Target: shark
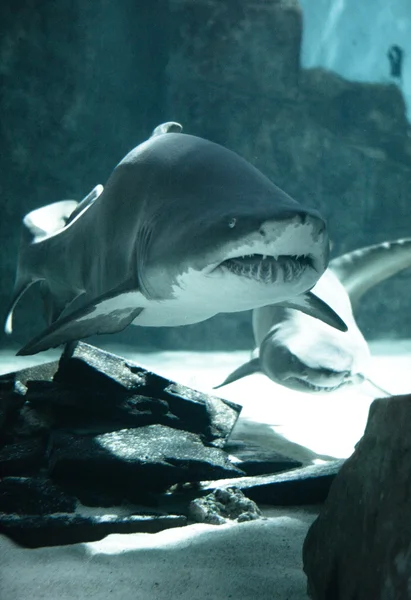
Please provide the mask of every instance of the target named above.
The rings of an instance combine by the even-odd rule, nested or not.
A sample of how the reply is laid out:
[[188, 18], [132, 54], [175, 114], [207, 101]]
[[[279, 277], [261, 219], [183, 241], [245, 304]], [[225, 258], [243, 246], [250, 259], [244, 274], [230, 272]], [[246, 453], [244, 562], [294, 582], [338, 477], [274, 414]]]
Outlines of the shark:
[[219, 313], [232, 313], [276, 303], [303, 311], [343, 331], [347, 326], [336, 312], [310, 291], [327, 268], [329, 257], [329, 240], [325, 222], [317, 210], [305, 207], [285, 193], [250, 163], [231, 150], [203, 138], [183, 133], [180, 123], [168, 122], [157, 126], [149, 138], [128, 153], [115, 168], [104, 186], [98, 185], [80, 202], [64, 200], [34, 210], [24, 216], [14, 290], [5, 321], [5, 332], [13, 332], [13, 311], [28, 289], [37, 283], [43, 302], [46, 327], [18, 351], [18, 355], [29, 355], [97, 334], [115, 333], [130, 325], [161, 327], [186, 325], [203, 321]]
[[371, 356], [369, 347], [355, 320], [354, 313], [365, 293], [379, 283], [411, 266], [411, 237], [371, 245], [349, 252], [330, 261], [329, 266], [313, 288], [313, 292], [330, 306], [342, 317], [348, 328], [344, 333], [292, 308], [273, 304], [254, 309], [252, 313], [253, 330], [256, 347], [250, 360], [233, 371], [216, 389], [254, 373], [261, 372], [274, 382], [295, 390], [311, 393], [333, 391], [348, 384], [358, 384], [367, 381], [386, 397], [391, 394], [367, 377]]

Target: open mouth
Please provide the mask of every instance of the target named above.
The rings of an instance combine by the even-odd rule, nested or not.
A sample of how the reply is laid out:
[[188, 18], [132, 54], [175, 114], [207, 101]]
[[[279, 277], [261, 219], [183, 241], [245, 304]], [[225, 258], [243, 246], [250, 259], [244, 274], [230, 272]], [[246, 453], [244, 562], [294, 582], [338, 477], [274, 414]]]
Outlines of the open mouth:
[[298, 385], [298, 389], [307, 391], [320, 392], [328, 393], [336, 390], [342, 386], [350, 382], [342, 381], [335, 385], [331, 386], [321, 386], [310, 383], [312, 382], [295, 377], [294, 380]]
[[227, 268], [234, 275], [260, 280], [266, 282], [275, 282], [281, 274], [283, 281], [291, 281], [297, 279], [308, 269], [315, 269], [314, 261], [311, 256], [301, 255], [283, 255], [275, 256], [256, 254], [243, 255], [245, 256], [234, 257], [226, 260], [218, 266]]

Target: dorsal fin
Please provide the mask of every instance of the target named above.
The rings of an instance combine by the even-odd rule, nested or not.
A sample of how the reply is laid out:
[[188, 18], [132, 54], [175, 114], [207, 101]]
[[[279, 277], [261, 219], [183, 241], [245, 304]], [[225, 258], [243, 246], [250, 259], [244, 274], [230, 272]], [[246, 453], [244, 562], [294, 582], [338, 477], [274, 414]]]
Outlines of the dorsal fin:
[[364, 293], [374, 286], [401, 271], [411, 266], [411, 237], [396, 240], [373, 245], [347, 253], [330, 261], [329, 267], [335, 274], [344, 286], [350, 298], [351, 303], [354, 308]]
[[[74, 200], [63, 200], [41, 207], [30, 212], [23, 218], [23, 225], [21, 233], [17, 271], [12, 300], [9, 305], [5, 320], [4, 331], [8, 334], [12, 334], [13, 324], [13, 311], [20, 300], [29, 288], [35, 283], [42, 280], [32, 270], [30, 266], [34, 245], [46, 238], [55, 234], [64, 229], [65, 226], [73, 221], [99, 197], [103, 190], [103, 185], [98, 185], [79, 203]], [[47, 289], [43, 289], [42, 294], [45, 305], [49, 323], [57, 317], [62, 307], [56, 307], [53, 302]]]
[[229, 384], [242, 378], [261, 371], [260, 366], [259, 358], [255, 358], [245, 363], [232, 372], [222, 383], [214, 387], [213, 389], [217, 389]]
[[150, 137], [156, 137], [156, 136], [168, 133], [181, 133], [183, 129], [182, 125], [176, 122], [166, 122], [157, 126], [153, 131]]

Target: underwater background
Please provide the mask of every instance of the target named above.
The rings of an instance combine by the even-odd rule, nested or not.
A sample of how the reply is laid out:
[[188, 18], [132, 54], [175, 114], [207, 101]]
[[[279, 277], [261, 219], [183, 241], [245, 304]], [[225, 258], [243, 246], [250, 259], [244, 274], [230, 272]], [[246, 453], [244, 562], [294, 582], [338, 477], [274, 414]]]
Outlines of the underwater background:
[[[171, 120], [181, 122], [185, 132], [204, 137], [236, 151], [302, 204], [318, 208], [327, 221], [332, 242], [332, 257], [366, 245], [411, 235], [411, 144], [409, 115], [411, 99], [410, 49], [411, 31], [410, 5], [405, 0], [356, 2], [348, 0], [259, 0], [252, 1], [222, 0], [71, 1], [4, 0], [0, 6], [0, 209], [0, 315], [5, 314], [13, 287], [22, 216], [35, 208], [65, 198], [81, 199], [98, 183], [104, 184], [117, 162], [132, 148], [146, 139], [157, 124]], [[253, 345], [250, 312], [218, 316], [197, 325], [174, 328], [129, 328], [109, 340], [129, 343], [139, 349], [177, 349], [210, 350], [250, 349]], [[374, 288], [364, 298], [355, 317], [367, 340], [411, 338], [410, 269]], [[16, 309], [14, 343], [23, 343], [43, 328], [41, 302], [34, 288]], [[401, 73], [394, 71], [387, 54], [394, 44], [405, 53]], [[0, 344], [9, 342], [1, 332]]]

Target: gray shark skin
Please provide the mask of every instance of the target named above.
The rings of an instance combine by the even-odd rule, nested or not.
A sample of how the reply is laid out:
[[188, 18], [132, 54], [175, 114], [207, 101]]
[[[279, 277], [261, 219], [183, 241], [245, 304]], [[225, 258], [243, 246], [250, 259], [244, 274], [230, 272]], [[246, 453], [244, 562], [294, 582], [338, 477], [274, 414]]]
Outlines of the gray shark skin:
[[272, 305], [253, 310], [253, 329], [255, 342], [257, 347], [254, 358], [231, 373], [218, 388], [260, 371], [276, 383], [295, 390], [307, 392], [330, 392], [344, 385], [360, 383], [366, 380], [386, 395], [391, 395], [366, 377], [371, 356], [368, 345], [357, 325], [353, 313], [353, 308], [357, 307], [363, 294], [378, 283], [411, 266], [411, 237], [366, 247], [343, 255], [331, 261], [329, 267], [312, 290], [319, 297], [332, 307], [343, 319], [349, 330], [344, 334], [307, 315], [289, 308]]
[[6, 321], [6, 332], [12, 332], [12, 310], [28, 288], [39, 281], [48, 327], [19, 351], [20, 355], [32, 354], [95, 334], [117, 332], [131, 324], [147, 326], [173, 326], [200, 322], [222, 312], [237, 312], [273, 303], [293, 306], [342, 330], [347, 329], [340, 317], [322, 301], [309, 292], [327, 267], [329, 242], [325, 224], [317, 211], [303, 207], [277, 187], [252, 165], [230, 150], [201, 138], [181, 133], [181, 126], [176, 123], [166, 123], [157, 127], [149, 139], [131, 151], [116, 167], [104, 187], [98, 186], [79, 204], [68, 201], [54, 203], [31, 212], [24, 218], [15, 289]]

